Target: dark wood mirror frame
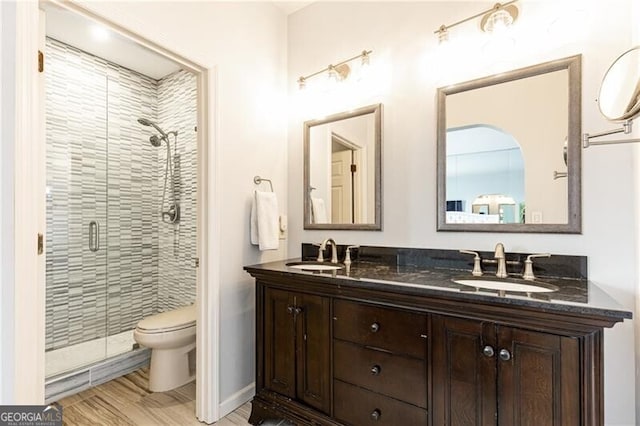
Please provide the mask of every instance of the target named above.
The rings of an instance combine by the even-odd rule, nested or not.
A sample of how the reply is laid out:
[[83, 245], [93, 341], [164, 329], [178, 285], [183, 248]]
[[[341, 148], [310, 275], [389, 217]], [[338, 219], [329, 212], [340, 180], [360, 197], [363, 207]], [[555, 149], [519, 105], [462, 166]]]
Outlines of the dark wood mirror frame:
[[[581, 234], [581, 124], [581, 55], [569, 57], [463, 83], [438, 89], [437, 96], [437, 231], [443, 231], [534, 233], [562, 233]], [[498, 224], [466, 224], [446, 222], [446, 145], [447, 133], [446, 110], [446, 99], [449, 95], [535, 76], [561, 70], [568, 70], [568, 139], [567, 143], [568, 157], [567, 171], [568, 175], [568, 222], [564, 224], [524, 224], [520, 223]]]

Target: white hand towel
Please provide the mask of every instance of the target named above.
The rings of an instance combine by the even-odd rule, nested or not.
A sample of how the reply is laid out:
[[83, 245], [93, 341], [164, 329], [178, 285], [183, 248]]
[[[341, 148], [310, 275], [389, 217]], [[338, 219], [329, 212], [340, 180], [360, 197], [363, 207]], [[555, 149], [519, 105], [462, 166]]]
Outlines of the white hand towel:
[[320, 224], [327, 223], [327, 218], [325, 204], [323, 199], [321, 198], [312, 197], [311, 199], [312, 205], [313, 223]]
[[250, 231], [251, 237], [251, 244], [258, 245], [260, 250], [273, 250], [279, 248], [279, 217], [277, 199], [276, 194], [272, 192], [255, 191], [252, 204], [251, 213], [251, 227]]

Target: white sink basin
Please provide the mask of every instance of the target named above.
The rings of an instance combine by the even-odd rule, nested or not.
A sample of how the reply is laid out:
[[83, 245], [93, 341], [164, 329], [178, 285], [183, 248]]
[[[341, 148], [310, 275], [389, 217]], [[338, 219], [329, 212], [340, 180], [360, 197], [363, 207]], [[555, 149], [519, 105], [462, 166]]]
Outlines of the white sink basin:
[[534, 283], [529, 284], [505, 280], [477, 279], [459, 279], [454, 281], [455, 283], [467, 286], [478, 288], [491, 290], [515, 292], [532, 293], [544, 293], [558, 291], [557, 287], [548, 284], [545, 286], [537, 285]]
[[307, 261], [306, 262], [302, 261], [303, 262], [295, 262], [287, 263], [286, 266], [290, 268], [301, 270], [314, 271], [325, 271], [340, 270], [345, 266], [338, 264], [321, 262]]

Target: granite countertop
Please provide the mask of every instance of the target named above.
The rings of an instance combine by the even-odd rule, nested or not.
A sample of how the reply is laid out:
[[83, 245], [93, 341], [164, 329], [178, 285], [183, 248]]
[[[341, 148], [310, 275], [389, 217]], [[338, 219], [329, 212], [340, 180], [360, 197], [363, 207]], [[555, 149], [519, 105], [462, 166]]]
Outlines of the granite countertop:
[[[268, 272], [290, 276], [312, 277], [329, 285], [350, 286], [408, 294], [428, 296], [444, 296], [465, 301], [489, 302], [497, 304], [528, 307], [550, 311], [588, 315], [589, 313], [621, 319], [632, 319], [632, 313], [625, 310], [596, 284], [584, 279], [572, 278], [542, 277], [533, 282], [522, 281], [516, 274], [507, 280], [532, 284], [537, 282], [558, 287], [558, 291], [532, 294], [508, 292], [503, 296], [492, 290], [480, 290], [455, 283], [454, 279], [478, 279], [471, 275], [470, 270], [451, 269], [413, 265], [397, 265], [373, 260], [361, 260], [353, 262], [350, 267], [334, 271], [311, 271], [295, 269], [287, 266], [287, 263], [302, 261], [298, 258], [255, 265], [244, 267], [250, 273]], [[489, 280], [500, 280], [488, 273], [481, 278]]]

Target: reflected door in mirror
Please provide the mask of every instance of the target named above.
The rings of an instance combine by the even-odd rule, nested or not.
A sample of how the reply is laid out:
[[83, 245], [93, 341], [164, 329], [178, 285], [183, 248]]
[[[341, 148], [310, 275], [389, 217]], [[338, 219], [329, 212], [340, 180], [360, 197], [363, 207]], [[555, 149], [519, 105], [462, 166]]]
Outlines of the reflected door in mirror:
[[305, 123], [305, 209], [305, 229], [379, 229], [380, 177], [380, 112], [381, 106], [377, 105], [350, 112], [343, 113], [321, 120]]

